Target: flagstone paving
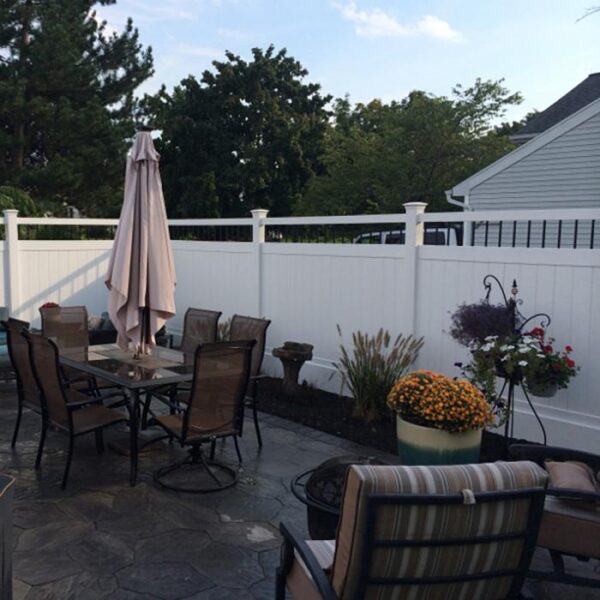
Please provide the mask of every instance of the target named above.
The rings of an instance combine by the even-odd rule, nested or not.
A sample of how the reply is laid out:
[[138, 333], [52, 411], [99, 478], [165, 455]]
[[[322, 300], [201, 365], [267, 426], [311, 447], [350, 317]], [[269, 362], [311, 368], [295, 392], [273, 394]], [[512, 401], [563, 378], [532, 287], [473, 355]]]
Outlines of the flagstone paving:
[[[379, 453], [323, 433], [265, 414], [261, 415], [264, 449], [259, 452], [250, 422], [241, 444], [245, 467], [236, 487], [210, 495], [193, 495], [164, 491], [152, 481], [153, 470], [182, 456], [182, 449], [164, 443], [159, 450], [141, 456], [139, 484], [132, 489], [128, 484], [128, 459], [109, 450], [97, 457], [92, 437], [78, 439], [67, 491], [60, 490], [66, 438], [50, 431], [41, 471], [33, 469], [39, 434], [38, 416], [25, 412], [16, 450], [11, 451], [10, 442], [15, 415], [13, 396], [4, 394], [0, 399], [0, 471], [17, 476], [14, 509], [14, 546], [13, 567], [15, 600], [62, 599], [92, 600], [108, 598], [119, 600], [150, 599], [265, 599], [274, 597], [275, 568], [279, 559], [278, 522], [283, 521], [306, 534], [305, 508], [289, 492], [291, 477], [334, 456], [351, 453], [371, 455]], [[530, 597], [588, 600], [599, 595], [579, 588], [529, 582], [526, 591]], [[218, 446], [218, 457], [226, 462], [235, 462], [233, 443]], [[535, 562], [547, 566], [546, 556], [538, 552]], [[592, 570], [594, 565], [583, 565], [581, 573]], [[107, 437], [124, 434], [107, 432]]]

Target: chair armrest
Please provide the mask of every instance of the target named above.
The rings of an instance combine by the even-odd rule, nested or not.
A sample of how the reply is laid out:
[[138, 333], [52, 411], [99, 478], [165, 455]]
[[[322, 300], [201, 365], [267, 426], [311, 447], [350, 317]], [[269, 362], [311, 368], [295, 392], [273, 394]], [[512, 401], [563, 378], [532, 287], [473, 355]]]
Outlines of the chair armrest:
[[283, 575], [287, 576], [291, 567], [294, 550], [299, 555], [309, 572], [323, 600], [339, 600], [328, 578], [309, 547], [301, 537], [294, 533], [282, 523], [280, 523], [280, 531], [283, 537], [284, 548]]
[[600, 503], [600, 493], [596, 492], [589, 492], [577, 489], [565, 488], [558, 488], [549, 486], [546, 491], [547, 495], [556, 497], [560, 499], [569, 499], [585, 501], [596, 503]]
[[600, 470], [600, 456], [577, 450], [567, 448], [529, 444], [512, 444], [509, 449], [510, 458], [514, 460], [530, 460], [543, 467], [544, 461], [548, 459], [558, 461], [576, 461], [583, 462], [588, 465], [595, 471]]
[[87, 406], [92, 405], [101, 404], [103, 398], [91, 397], [89, 400], [85, 400], [72, 402], [68, 402], [66, 405], [68, 410], [75, 410]]

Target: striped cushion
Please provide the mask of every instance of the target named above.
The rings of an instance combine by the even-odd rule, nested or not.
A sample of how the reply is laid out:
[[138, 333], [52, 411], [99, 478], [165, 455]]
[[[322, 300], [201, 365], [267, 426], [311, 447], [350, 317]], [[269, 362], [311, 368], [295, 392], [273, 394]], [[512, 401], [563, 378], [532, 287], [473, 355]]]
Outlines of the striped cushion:
[[[300, 556], [296, 555], [291, 569], [286, 580], [286, 585], [289, 592], [293, 598], [300, 600], [321, 600], [321, 595], [314, 583], [313, 579]], [[335, 545], [335, 540], [308, 540], [306, 543], [324, 572], [328, 572], [331, 567], [333, 560]]]
[[[517, 567], [523, 546], [522, 540], [459, 546], [408, 548], [378, 548], [370, 556], [366, 547], [368, 494], [453, 494], [466, 489], [475, 492], [510, 490], [545, 486], [547, 474], [532, 462], [497, 463], [490, 464], [417, 467], [356, 465], [348, 469], [332, 574], [332, 585], [341, 599], [355, 598], [362, 565], [370, 559], [369, 574], [374, 577], [412, 577], [454, 575]], [[497, 533], [521, 532], [526, 528], [530, 500], [506, 501], [466, 505], [394, 504], [378, 507], [375, 521], [375, 539], [445, 539]], [[365, 598], [380, 600], [391, 598], [447, 599], [458, 598], [504, 598], [513, 578], [505, 577], [467, 583], [405, 586], [368, 586]]]

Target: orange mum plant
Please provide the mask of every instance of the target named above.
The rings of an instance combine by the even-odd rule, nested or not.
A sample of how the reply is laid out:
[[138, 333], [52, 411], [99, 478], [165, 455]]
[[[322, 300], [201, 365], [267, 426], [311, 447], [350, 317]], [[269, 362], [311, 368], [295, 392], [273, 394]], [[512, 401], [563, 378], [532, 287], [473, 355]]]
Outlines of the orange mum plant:
[[459, 432], [482, 428], [493, 421], [489, 404], [482, 393], [472, 384], [466, 380], [456, 380], [435, 372], [420, 370], [411, 373], [397, 380], [393, 386], [387, 398], [388, 406], [406, 420], [418, 425], [454, 432]]

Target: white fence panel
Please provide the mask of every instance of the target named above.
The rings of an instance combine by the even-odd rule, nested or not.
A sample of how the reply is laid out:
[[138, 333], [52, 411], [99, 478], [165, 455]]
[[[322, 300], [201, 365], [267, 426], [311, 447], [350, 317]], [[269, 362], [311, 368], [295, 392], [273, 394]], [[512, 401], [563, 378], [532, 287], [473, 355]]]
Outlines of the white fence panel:
[[[265, 244], [262, 255], [262, 281], [263, 315], [272, 320], [267, 344], [272, 347], [289, 340], [314, 344], [314, 360], [305, 366], [301, 374], [302, 378], [323, 388], [338, 392], [341, 385], [337, 377], [330, 378], [334, 370], [332, 364], [339, 356], [340, 339], [337, 332], [337, 324], [341, 327], [346, 347], [351, 348], [351, 333], [358, 330], [374, 334], [381, 326], [394, 332], [411, 330], [412, 325], [403, 311], [402, 300], [405, 275], [404, 246], [346, 246], [333, 244]], [[268, 360], [266, 368], [279, 369], [279, 361]]]
[[104, 280], [108, 266], [109, 253], [112, 246], [112, 241], [19, 241], [19, 288], [20, 308], [17, 312], [19, 318], [29, 321], [35, 326], [39, 326], [39, 307], [46, 302], [53, 302], [74, 305], [86, 305], [90, 314], [99, 314], [107, 310], [107, 290], [104, 284]]

